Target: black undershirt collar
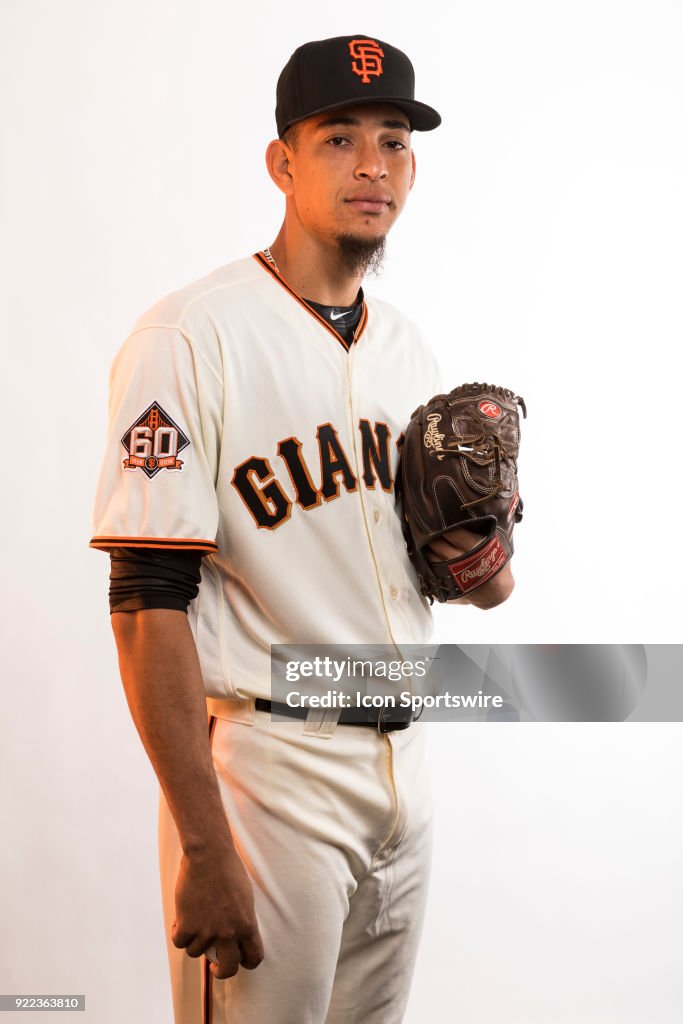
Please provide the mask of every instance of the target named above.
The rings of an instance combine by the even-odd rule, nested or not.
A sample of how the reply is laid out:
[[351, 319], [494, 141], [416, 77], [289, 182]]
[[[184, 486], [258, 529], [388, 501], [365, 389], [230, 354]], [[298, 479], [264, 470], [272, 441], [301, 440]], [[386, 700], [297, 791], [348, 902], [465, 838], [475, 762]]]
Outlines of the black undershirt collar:
[[311, 307], [343, 338], [345, 342], [350, 343], [354, 340], [354, 334], [362, 315], [364, 297], [362, 287], [358, 293], [356, 303], [351, 306], [330, 306], [321, 304], [308, 299], [303, 300]]

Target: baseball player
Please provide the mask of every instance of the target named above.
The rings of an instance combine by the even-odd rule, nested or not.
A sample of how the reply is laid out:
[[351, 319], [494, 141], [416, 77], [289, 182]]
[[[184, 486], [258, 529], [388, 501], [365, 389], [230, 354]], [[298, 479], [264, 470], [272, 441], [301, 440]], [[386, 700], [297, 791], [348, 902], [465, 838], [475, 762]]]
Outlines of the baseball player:
[[[331, 716], [293, 708], [286, 720], [271, 715], [271, 643], [422, 644], [430, 635], [431, 615], [406, 550], [395, 506], [394, 486], [403, 431], [415, 406], [442, 387], [437, 362], [414, 324], [389, 304], [364, 294], [363, 276], [380, 265], [386, 236], [403, 207], [416, 175], [410, 133], [437, 128], [440, 114], [414, 98], [414, 69], [404, 52], [361, 34], [307, 43], [296, 49], [277, 81], [277, 138], [267, 146], [267, 170], [285, 198], [285, 219], [274, 243], [163, 298], [139, 319], [111, 367], [108, 439], [95, 502], [93, 547], [111, 553], [110, 604], [121, 674], [132, 717], [160, 782], [159, 847], [163, 902], [176, 1024], [391, 1024], [403, 1018], [423, 918], [430, 862], [431, 809], [422, 726], [407, 719], [352, 721], [344, 710]], [[463, 600], [485, 608], [504, 601], [513, 586], [509, 567]], [[435, 558], [472, 546], [464, 530], [439, 540]]]

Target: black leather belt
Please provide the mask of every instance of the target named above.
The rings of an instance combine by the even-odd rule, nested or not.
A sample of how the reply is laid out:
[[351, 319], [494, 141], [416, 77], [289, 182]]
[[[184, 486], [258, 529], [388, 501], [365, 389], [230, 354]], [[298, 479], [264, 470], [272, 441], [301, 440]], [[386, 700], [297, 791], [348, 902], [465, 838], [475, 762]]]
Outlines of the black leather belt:
[[[344, 708], [340, 710], [338, 724], [372, 727], [382, 733], [408, 728], [412, 721], [412, 708], [398, 708], [383, 708], [377, 712], [375, 717], [369, 717], [373, 713], [361, 708]], [[260, 698], [255, 698], [255, 709], [281, 716], [302, 719], [307, 719], [310, 709], [303, 707], [291, 706], [283, 702], [274, 702]]]

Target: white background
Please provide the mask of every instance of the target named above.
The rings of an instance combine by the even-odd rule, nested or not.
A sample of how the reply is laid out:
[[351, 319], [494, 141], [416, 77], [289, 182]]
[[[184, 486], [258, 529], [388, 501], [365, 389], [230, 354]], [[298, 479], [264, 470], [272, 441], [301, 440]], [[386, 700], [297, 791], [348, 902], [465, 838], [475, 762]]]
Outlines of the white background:
[[[263, 153], [274, 132], [274, 90], [278, 71], [301, 41], [361, 30], [409, 51], [417, 72], [417, 97], [441, 110], [443, 127], [414, 137], [419, 175], [406, 211], [392, 234], [386, 270], [367, 290], [396, 303], [424, 327], [452, 382], [486, 380], [516, 389], [528, 404], [520, 465], [526, 519], [516, 532], [516, 593], [496, 611], [439, 607], [435, 639], [446, 642], [677, 642], [680, 564], [675, 510], [680, 507], [679, 350], [683, 264], [683, 8], [674, 2], [384, 2], [343, 4], [343, 16], [315, 2], [232, 4], [210, 1], [0, 0], [0, 240], [3, 422], [2, 807], [0, 992], [86, 992], [89, 1010], [77, 1020], [168, 1024], [171, 1014], [156, 860], [156, 781], [128, 714], [108, 619], [106, 556], [88, 549], [92, 500], [104, 442], [108, 364], [139, 314], [164, 294], [273, 241], [282, 215], [282, 199], [266, 175]], [[431, 899], [407, 1022], [454, 1020], [475, 1024], [666, 1024], [682, 1019], [681, 743], [678, 725], [503, 726], [430, 726], [439, 824]]]

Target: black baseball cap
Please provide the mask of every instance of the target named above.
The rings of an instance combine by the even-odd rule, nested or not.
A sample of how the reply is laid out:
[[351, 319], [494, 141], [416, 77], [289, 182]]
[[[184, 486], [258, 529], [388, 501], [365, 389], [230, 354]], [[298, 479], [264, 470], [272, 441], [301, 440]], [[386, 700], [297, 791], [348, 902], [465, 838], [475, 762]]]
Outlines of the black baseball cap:
[[362, 103], [387, 103], [405, 111], [413, 130], [426, 131], [439, 127], [442, 118], [435, 109], [414, 99], [415, 75], [413, 65], [405, 53], [383, 41], [360, 34], [304, 43], [295, 50], [280, 74], [276, 90], [276, 120], [278, 135], [282, 136], [288, 127], [315, 114], [347, 105]]

